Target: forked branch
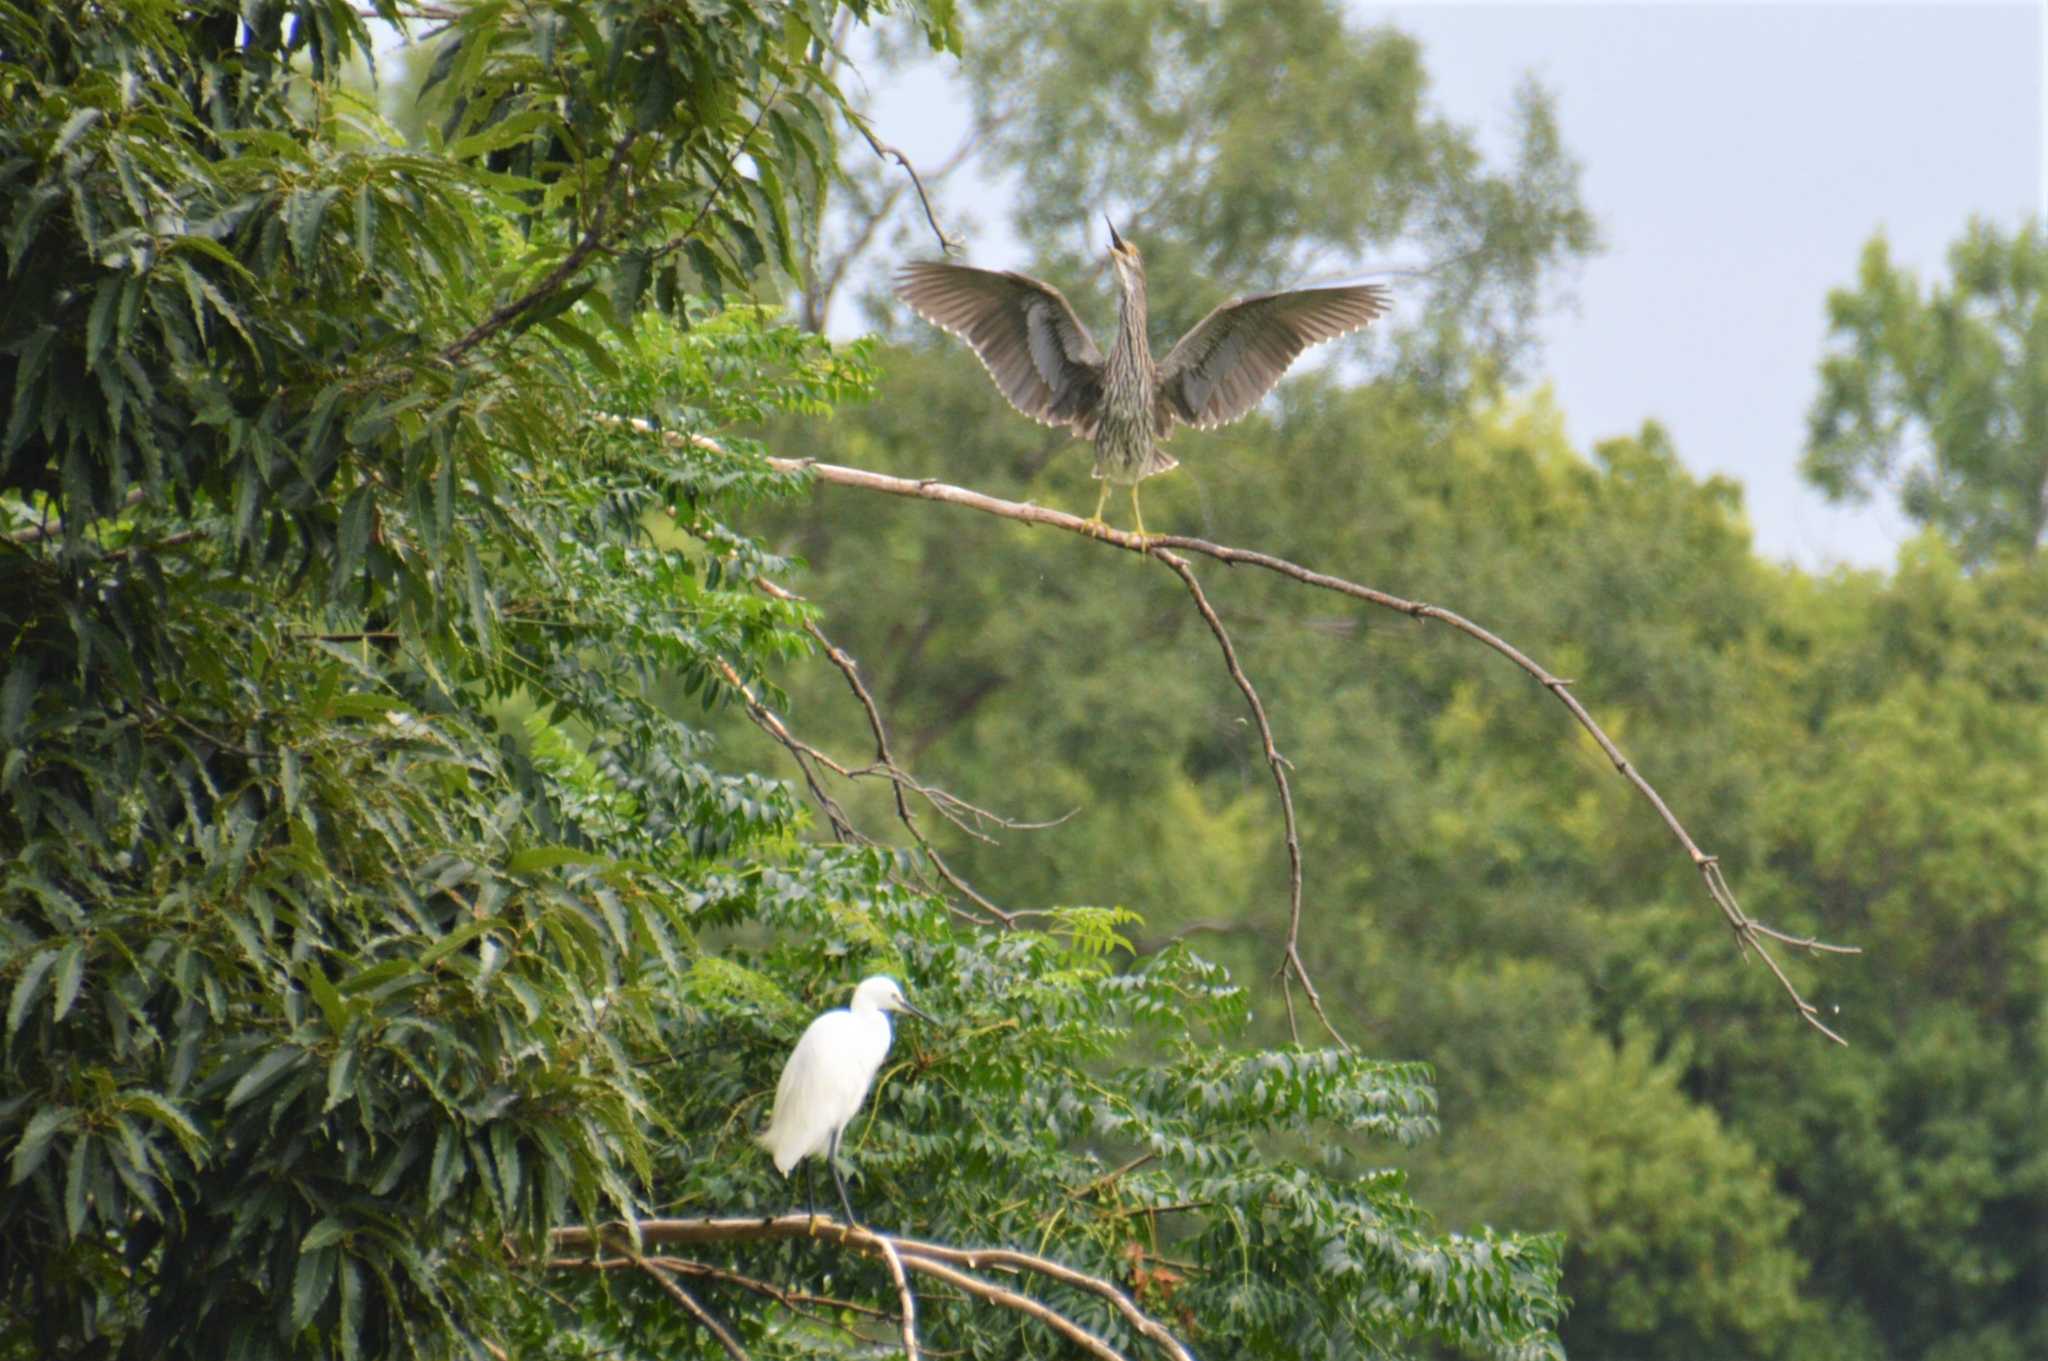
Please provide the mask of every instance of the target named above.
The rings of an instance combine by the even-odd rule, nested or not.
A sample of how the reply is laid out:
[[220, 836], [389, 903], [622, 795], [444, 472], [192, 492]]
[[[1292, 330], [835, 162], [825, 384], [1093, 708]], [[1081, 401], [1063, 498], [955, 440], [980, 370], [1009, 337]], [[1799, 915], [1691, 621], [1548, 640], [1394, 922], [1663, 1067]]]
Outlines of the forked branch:
[[[1276, 750], [1262, 704], [1238, 662], [1227, 634], [1178, 550], [1228, 564], [1256, 566], [1314, 588], [1330, 591], [1414, 618], [1443, 624], [1504, 656], [1557, 698], [1625, 780], [1648, 803], [1692, 863], [1742, 951], [1756, 953], [1809, 1025], [1839, 1045], [1848, 1042], [1822, 1020], [1820, 1010], [1800, 993], [1770, 949], [1771, 942], [1810, 953], [1859, 954], [1861, 949], [1783, 932], [1747, 915], [1725, 879], [1716, 856], [1703, 851], [1661, 796], [1571, 691], [1572, 681], [1554, 675], [1509, 642], [1457, 612], [1314, 570], [1275, 555], [1180, 535], [1138, 535], [1035, 504], [1014, 502], [932, 479], [911, 479], [813, 460], [769, 457], [766, 462], [778, 471], [809, 475], [825, 482], [888, 495], [939, 502], [1029, 524], [1042, 525], [1156, 559], [1182, 578], [1223, 650], [1228, 668], [1254, 711], [1281, 796], [1290, 852], [1290, 916], [1283, 951], [1282, 978], [1300, 982], [1320, 1016], [1323, 1010], [1300, 956], [1301, 901], [1299, 848], [1284, 760]], [[605, 417], [610, 422], [729, 457], [724, 447], [706, 437], [661, 431], [640, 419]], [[1293, 1025], [1292, 992], [1285, 992]]]
[[[878, 1259], [888, 1268], [899, 1300], [901, 1338], [909, 1358], [920, 1356], [909, 1275], [925, 1275], [977, 1300], [1033, 1318], [1097, 1361], [1131, 1361], [1110, 1340], [1084, 1326], [1052, 1302], [1024, 1292], [1015, 1278], [1031, 1277], [1104, 1300], [1133, 1333], [1149, 1342], [1166, 1361], [1194, 1361], [1189, 1349], [1161, 1321], [1148, 1314], [1117, 1283], [1036, 1254], [1008, 1249], [964, 1248], [883, 1234], [821, 1216], [789, 1215], [773, 1218], [650, 1219], [637, 1222], [631, 1235], [624, 1224], [564, 1227], [552, 1231], [546, 1267], [552, 1270], [617, 1270], [630, 1263], [649, 1270], [673, 1297], [680, 1288], [672, 1278], [679, 1273], [731, 1281], [757, 1293], [787, 1300], [815, 1298], [682, 1258], [642, 1256], [652, 1250], [808, 1238]], [[701, 1323], [712, 1326], [708, 1312], [692, 1297], [677, 1301]], [[983, 1273], [991, 1269], [1014, 1275], [1010, 1285], [997, 1284]]]
[[[1013, 926], [1032, 912], [1003, 909], [983, 895], [951, 868], [920, 826], [910, 801], [913, 795], [966, 834], [987, 842], [994, 840], [985, 829], [990, 826], [1016, 830], [1039, 830], [1058, 822], [1022, 822], [971, 803], [943, 789], [918, 780], [898, 764], [892, 752], [878, 706], [859, 675], [858, 664], [809, 620], [803, 626], [845, 678], [860, 703], [876, 745], [875, 760], [859, 767], [837, 759], [799, 737], [761, 699], [727, 660], [714, 663], [722, 678], [738, 694], [750, 721], [788, 750], [827, 820], [835, 840], [846, 843], [872, 844], [826, 787], [822, 771], [850, 781], [871, 777], [885, 779], [891, 787], [896, 814], [944, 885], [989, 916], [982, 918], [963, 908], [955, 911], [981, 925]], [[802, 599], [768, 579], [756, 579], [755, 586], [773, 598], [794, 603]], [[937, 885], [923, 884], [922, 890], [943, 892]]]
[[[1801, 995], [1770, 950], [1770, 942], [1810, 952], [1856, 954], [1860, 949], [1782, 933], [1747, 915], [1723, 877], [1716, 857], [1702, 850], [1665, 801], [1571, 691], [1572, 682], [1549, 672], [1512, 644], [1456, 612], [1314, 570], [1271, 554], [1178, 535], [1141, 536], [1085, 521], [1079, 516], [1031, 504], [1009, 501], [931, 479], [908, 479], [814, 460], [768, 459], [781, 472], [805, 472], [825, 482], [884, 494], [946, 503], [1004, 518], [1066, 531], [1173, 566], [1173, 550], [1205, 556], [1225, 564], [1256, 566], [1311, 587], [1326, 590], [1415, 618], [1445, 625], [1506, 657], [1557, 698], [1623, 777], [1652, 808], [1691, 861], [1741, 949], [1755, 951], [1809, 1024], [1836, 1044], [1847, 1042], [1821, 1019], [1820, 1010]], [[1286, 952], [1298, 959], [1299, 914], [1290, 919]]]
[[1180, 577], [1192, 596], [1197, 609], [1219, 644], [1228, 672], [1244, 696], [1256, 721], [1267, 761], [1278, 789], [1289, 865], [1289, 914], [1285, 948], [1277, 971], [1287, 1008], [1291, 1038], [1298, 1044], [1300, 1039], [1291, 990], [1297, 980], [1318, 1018], [1341, 1047], [1351, 1048], [1330, 1020], [1298, 949], [1303, 897], [1303, 868], [1296, 816], [1287, 771], [1290, 765], [1277, 749], [1269, 719], [1257, 691], [1242, 668], [1229, 635], [1186, 560], [1169, 551], [1159, 550], [1152, 554]]

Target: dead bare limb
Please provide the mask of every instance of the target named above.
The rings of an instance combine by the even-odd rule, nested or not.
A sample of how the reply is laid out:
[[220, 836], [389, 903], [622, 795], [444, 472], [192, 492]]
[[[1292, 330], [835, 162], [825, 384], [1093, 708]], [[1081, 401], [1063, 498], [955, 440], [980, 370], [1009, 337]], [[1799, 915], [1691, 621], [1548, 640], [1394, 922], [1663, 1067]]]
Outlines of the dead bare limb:
[[[1036, 1254], [1001, 1248], [964, 1248], [879, 1233], [822, 1216], [792, 1214], [774, 1218], [651, 1219], [639, 1221], [630, 1236], [624, 1224], [562, 1227], [551, 1231], [547, 1267], [556, 1270], [616, 1270], [622, 1261], [668, 1265], [670, 1275], [689, 1268], [664, 1258], [641, 1256], [642, 1248], [669, 1248], [809, 1238], [879, 1258], [889, 1267], [901, 1301], [903, 1338], [910, 1357], [918, 1357], [908, 1275], [922, 1273], [968, 1295], [1033, 1318], [1100, 1361], [1129, 1361], [1115, 1346], [1043, 1300], [986, 1279], [980, 1272], [990, 1268], [1036, 1276], [1106, 1301], [1130, 1329], [1154, 1345], [1170, 1361], [1193, 1361], [1190, 1351], [1165, 1325], [1145, 1312], [1116, 1283]], [[669, 1278], [665, 1284], [672, 1295], [681, 1287]]]
[[1193, 597], [1197, 609], [1219, 644], [1227, 669], [1249, 705], [1260, 734], [1266, 758], [1278, 789], [1289, 865], [1289, 919], [1282, 959], [1277, 970], [1287, 1002], [1291, 1038], [1298, 1044], [1300, 1040], [1290, 990], [1297, 980], [1315, 1013], [1337, 1044], [1348, 1050], [1350, 1045], [1332, 1024], [1298, 949], [1303, 897], [1303, 867], [1295, 810], [1287, 772], [1289, 764], [1277, 749], [1270, 722], [1257, 691], [1243, 669], [1227, 631], [1185, 559], [1161, 549], [1151, 554], [1179, 576]]
[[635, 1257], [635, 1264], [654, 1280], [703, 1327], [710, 1332], [734, 1361], [750, 1361], [748, 1354], [728, 1330], [702, 1304], [667, 1273], [650, 1261]]
[[[950, 255], [957, 254], [962, 248], [959, 239], [944, 231], [938, 222], [924, 183], [907, 156], [900, 149], [880, 141], [864, 119], [850, 113], [848, 120], [878, 157], [895, 160], [909, 178], [915, 190], [927, 221], [945, 254]], [[962, 160], [971, 147], [971, 143], [957, 154]]]
[[[877, 776], [890, 782], [897, 815], [943, 884], [989, 915], [987, 921], [956, 908], [962, 915], [983, 925], [1015, 926], [1021, 918], [1038, 914], [1028, 910], [1007, 910], [995, 904], [954, 871], [924, 833], [909, 803], [913, 794], [969, 836], [992, 842], [984, 827], [992, 825], [1015, 830], [1038, 830], [1061, 822], [1025, 822], [1006, 817], [918, 780], [898, 764], [891, 753], [879, 709], [858, 673], [858, 664], [808, 620], [804, 626], [847, 680], [861, 704], [876, 743], [877, 759], [865, 766], [850, 766], [795, 735], [778, 715], [771, 711], [731, 664], [721, 659], [716, 664], [722, 678], [739, 696], [750, 721], [788, 750], [829, 824], [835, 840], [845, 843], [872, 844], [826, 787], [819, 771], [829, 771], [848, 781]], [[771, 581], [758, 578], [757, 587], [774, 598], [794, 603], [802, 599]]]
[[899, 1295], [902, 1337], [907, 1361], [919, 1361], [920, 1354], [915, 1331], [916, 1319], [914, 1298], [903, 1265], [896, 1248], [888, 1238], [878, 1236], [876, 1241]]
[[[1859, 954], [1861, 949], [1788, 934], [1747, 915], [1723, 876], [1717, 857], [1702, 850], [1665, 801], [1571, 691], [1572, 682], [1551, 673], [1512, 644], [1457, 612], [1314, 570], [1275, 555], [1180, 535], [1138, 535], [1035, 504], [1014, 502], [932, 479], [911, 479], [813, 460], [769, 457], [765, 462], [780, 472], [806, 474], [828, 483], [894, 496], [940, 502], [1012, 520], [1061, 530], [1123, 550], [1156, 558], [1191, 584], [1200, 609], [1207, 601], [1171, 549], [1201, 555], [1226, 564], [1256, 566], [1314, 588], [1330, 591], [1414, 618], [1446, 625], [1505, 657], [1555, 696], [1634, 790], [1649, 804], [1700, 874], [1709, 895], [1744, 952], [1754, 951], [1790, 998], [1804, 1021], [1836, 1044], [1848, 1042], [1821, 1019], [1819, 1008], [1805, 999], [1768, 948], [1771, 941], [1810, 953]], [[1234, 677], [1257, 714], [1292, 832], [1291, 799], [1263, 711], [1211, 609], [1203, 614], [1224, 649]], [[1290, 921], [1284, 949], [1292, 973], [1321, 1012], [1305, 968], [1294, 972], [1290, 963], [1299, 960], [1298, 846], [1290, 846]], [[660, 431], [642, 419], [606, 418], [646, 434], [686, 443], [723, 455], [728, 451], [707, 437]], [[1297, 1031], [1291, 990], [1283, 987], [1291, 1034]]]
[[[910, 479], [811, 460], [770, 458], [769, 463], [780, 471], [805, 472], [828, 483], [896, 496], [941, 502], [1009, 519], [1066, 531], [1130, 552], [1159, 557], [1170, 549], [1199, 554], [1227, 564], [1256, 566], [1296, 581], [1419, 619], [1446, 625], [1507, 658], [1557, 698], [1623, 777], [1652, 808], [1691, 861], [1742, 950], [1755, 950], [1807, 1023], [1836, 1044], [1847, 1041], [1821, 1020], [1819, 1009], [1802, 996], [1768, 948], [1769, 941], [1810, 952], [1857, 954], [1861, 948], [1788, 935], [1746, 915], [1722, 874], [1716, 857], [1703, 851], [1660, 795], [1570, 690], [1572, 682], [1554, 675], [1506, 640], [1456, 612], [1311, 569], [1277, 556], [1180, 535], [1141, 536], [1091, 523], [1075, 515], [1027, 503], [1013, 502], [931, 479]], [[1287, 949], [1298, 950], [1297, 922], [1291, 922]]]

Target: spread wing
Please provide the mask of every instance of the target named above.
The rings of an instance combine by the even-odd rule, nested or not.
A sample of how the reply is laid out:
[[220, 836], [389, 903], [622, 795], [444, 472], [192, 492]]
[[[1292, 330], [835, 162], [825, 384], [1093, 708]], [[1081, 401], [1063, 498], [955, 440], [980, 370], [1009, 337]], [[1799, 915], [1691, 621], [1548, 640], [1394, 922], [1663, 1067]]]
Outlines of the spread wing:
[[1103, 356], [1061, 293], [1051, 285], [1018, 273], [989, 271], [935, 261], [909, 264], [897, 274], [897, 294], [927, 320], [964, 341], [976, 353], [1005, 397], [1023, 414], [1049, 425], [1086, 426], [1101, 400]]
[[1209, 428], [1240, 419], [1269, 391], [1306, 347], [1356, 331], [1383, 314], [1389, 303], [1387, 291], [1376, 284], [1286, 291], [1252, 296], [1219, 306], [1187, 333], [1165, 357], [1158, 369], [1156, 427], [1162, 436], [1175, 419], [1200, 428]]

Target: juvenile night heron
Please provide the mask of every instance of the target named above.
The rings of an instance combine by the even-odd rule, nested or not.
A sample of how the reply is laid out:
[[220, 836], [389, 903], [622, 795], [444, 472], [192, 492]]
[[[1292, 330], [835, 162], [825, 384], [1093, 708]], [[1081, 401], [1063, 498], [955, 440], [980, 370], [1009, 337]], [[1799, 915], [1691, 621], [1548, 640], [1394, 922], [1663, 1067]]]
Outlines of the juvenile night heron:
[[[825, 1011], [809, 1024], [786, 1062], [779, 1081], [768, 1128], [759, 1138], [785, 1179], [800, 1160], [821, 1154], [830, 1166], [848, 1222], [856, 1222], [837, 1159], [843, 1131], [859, 1109], [876, 1074], [892, 1045], [891, 1011], [931, 1019], [908, 1002], [896, 981], [878, 974], [857, 985], [849, 1007]], [[810, 1168], [806, 1166], [807, 1207], [816, 1212], [810, 1196]]]
[[1136, 531], [1145, 534], [1137, 499], [1140, 481], [1178, 466], [1159, 446], [1179, 421], [1202, 429], [1222, 426], [1247, 414], [1306, 347], [1362, 328], [1387, 310], [1387, 290], [1374, 285], [1308, 288], [1249, 296], [1220, 305], [1177, 342], [1162, 362], [1154, 363], [1148, 338], [1146, 278], [1138, 247], [1123, 240], [1110, 223], [1110, 256], [1121, 298], [1117, 333], [1106, 359], [1061, 293], [1050, 284], [1017, 272], [998, 272], [939, 262], [912, 262], [897, 275], [897, 292], [916, 312], [972, 347], [1005, 397], [1020, 413], [1051, 426], [1064, 425], [1096, 447], [1094, 476], [1104, 482], [1091, 522], [1099, 524], [1111, 484], [1130, 485]]

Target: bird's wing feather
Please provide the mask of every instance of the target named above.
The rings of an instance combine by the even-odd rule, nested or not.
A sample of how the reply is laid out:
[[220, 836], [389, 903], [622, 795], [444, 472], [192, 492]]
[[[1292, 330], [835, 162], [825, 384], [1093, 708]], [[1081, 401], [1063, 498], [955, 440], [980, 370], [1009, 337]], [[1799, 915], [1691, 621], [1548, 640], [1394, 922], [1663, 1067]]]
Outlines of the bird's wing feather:
[[1155, 423], [1162, 436], [1176, 419], [1202, 429], [1222, 425], [1242, 417], [1271, 389], [1304, 348], [1360, 329], [1384, 313], [1389, 302], [1386, 290], [1376, 284], [1294, 290], [1247, 297], [1218, 306], [1176, 344], [1159, 366]]
[[1083, 426], [1088, 422], [1101, 396], [1102, 354], [1062, 294], [1051, 285], [1018, 273], [989, 271], [939, 262], [916, 262], [905, 267], [897, 276], [897, 294], [928, 321], [963, 340], [980, 358], [1000, 391], [1020, 413], [1049, 425]]
[[786, 1062], [779, 1081], [769, 1127], [760, 1139], [784, 1176], [804, 1157], [824, 1152], [833, 1131], [847, 1123], [858, 1110], [890, 1045], [891, 1032], [887, 1019], [879, 1013], [861, 1016], [840, 1008], [820, 1015], [808, 1026]]

